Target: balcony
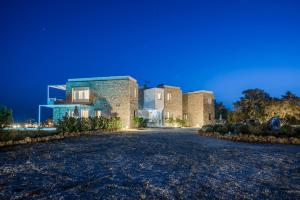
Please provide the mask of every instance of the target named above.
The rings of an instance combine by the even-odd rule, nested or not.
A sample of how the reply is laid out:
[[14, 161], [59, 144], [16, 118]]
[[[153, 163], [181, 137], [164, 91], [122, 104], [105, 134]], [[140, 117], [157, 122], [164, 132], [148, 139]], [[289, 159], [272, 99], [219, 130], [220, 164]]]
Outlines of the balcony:
[[63, 99], [52, 98], [48, 98], [47, 104], [50, 105], [57, 105], [64, 104], [67, 102]]
[[47, 90], [47, 105], [55, 105], [64, 104], [67, 102], [63, 99], [59, 99], [54, 97], [50, 97], [50, 88], [52, 88], [65, 91], [66, 89], [66, 85], [48, 85]]

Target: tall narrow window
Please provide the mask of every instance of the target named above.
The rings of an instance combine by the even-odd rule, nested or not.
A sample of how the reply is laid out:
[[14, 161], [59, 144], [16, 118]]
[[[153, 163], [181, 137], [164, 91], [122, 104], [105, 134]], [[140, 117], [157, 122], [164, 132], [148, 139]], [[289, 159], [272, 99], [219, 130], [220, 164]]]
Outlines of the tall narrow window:
[[167, 93], [167, 100], [170, 101], [171, 99], [171, 93]]
[[101, 110], [95, 110], [95, 117], [101, 117]]
[[81, 112], [81, 118], [88, 118], [89, 117], [89, 113], [88, 109], [82, 109]]
[[188, 116], [187, 114], [184, 114], [183, 118], [185, 119], [183, 120], [187, 120]]
[[170, 117], [170, 112], [166, 112], [166, 118], [169, 119]]
[[157, 99], [160, 100], [161, 100], [162, 96], [162, 94], [160, 93], [157, 94]]
[[90, 98], [90, 92], [89, 88], [85, 87], [79, 87], [77, 88], [73, 88], [72, 91], [72, 101], [75, 102], [88, 102]]
[[209, 113], [209, 117], [208, 115], [209, 120], [211, 120], [211, 113]]
[[207, 100], [208, 104], [212, 104], [212, 98], [210, 97], [209, 96]]
[[137, 95], [137, 88], [134, 88], [134, 96], [136, 99]]

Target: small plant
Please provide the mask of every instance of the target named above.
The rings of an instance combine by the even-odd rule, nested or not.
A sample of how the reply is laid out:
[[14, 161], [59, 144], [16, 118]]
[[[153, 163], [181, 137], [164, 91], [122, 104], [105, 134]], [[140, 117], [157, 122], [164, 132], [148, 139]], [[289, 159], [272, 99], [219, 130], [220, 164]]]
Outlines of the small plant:
[[140, 117], [136, 117], [134, 118], [134, 122], [136, 126], [136, 127], [140, 128], [144, 128], [147, 127], [148, 120]]

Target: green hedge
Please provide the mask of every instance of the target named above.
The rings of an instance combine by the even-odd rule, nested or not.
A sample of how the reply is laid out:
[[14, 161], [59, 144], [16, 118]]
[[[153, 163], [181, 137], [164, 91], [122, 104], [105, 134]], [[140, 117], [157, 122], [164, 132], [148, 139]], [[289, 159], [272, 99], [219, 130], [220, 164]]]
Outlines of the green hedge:
[[218, 124], [216, 125], [207, 125], [203, 126], [201, 130], [204, 132], [217, 132], [223, 135], [226, 134], [249, 134], [259, 136], [268, 136], [287, 137], [300, 137], [300, 127], [294, 127], [287, 125], [282, 126], [278, 131], [271, 130], [268, 126], [267, 124], [254, 125], [244, 124]]
[[117, 117], [107, 118], [102, 117], [84, 118], [64, 117], [63, 119], [59, 121], [56, 127], [57, 127], [58, 132], [73, 132], [92, 131], [103, 130], [107, 131], [111, 131], [120, 129], [122, 126], [120, 118]]

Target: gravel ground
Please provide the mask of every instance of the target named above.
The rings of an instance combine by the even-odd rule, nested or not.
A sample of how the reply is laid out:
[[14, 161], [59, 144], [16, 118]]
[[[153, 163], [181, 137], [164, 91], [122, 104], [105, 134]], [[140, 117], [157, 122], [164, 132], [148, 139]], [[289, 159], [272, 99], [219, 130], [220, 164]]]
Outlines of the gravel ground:
[[0, 148], [0, 199], [151, 199], [287, 199], [300, 199], [300, 145], [251, 144], [219, 140], [212, 138], [198, 136], [195, 131], [187, 129], [174, 129], [156, 130], [134, 133], [130, 132], [119, 134], [91, 136], [85, 136], [44, 143], [31, 144]]

